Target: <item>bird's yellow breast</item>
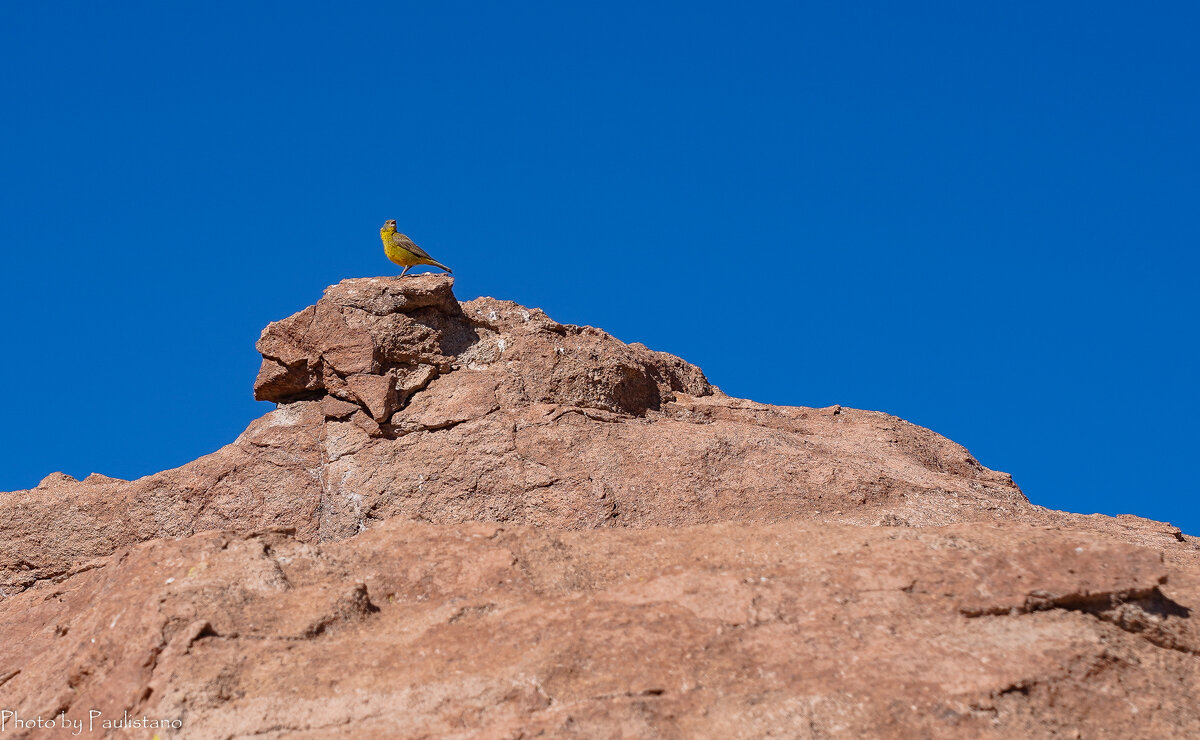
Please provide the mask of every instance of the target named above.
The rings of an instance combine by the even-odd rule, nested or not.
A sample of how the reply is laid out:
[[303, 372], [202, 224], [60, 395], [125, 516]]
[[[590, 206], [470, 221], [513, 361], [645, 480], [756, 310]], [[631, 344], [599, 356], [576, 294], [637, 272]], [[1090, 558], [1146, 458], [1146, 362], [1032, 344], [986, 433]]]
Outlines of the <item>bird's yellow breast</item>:
[[405, 267], [411, 267], [420, 264], [422, 261], [418, 256], [395, 244], [392, 240], [392, 236], [396, 233], [395, 229], [387, 228], [381, 228], [380, 233], [382, 243], [384, 247], [385, 253], [389, 260], [398, 265]]
[[412, 253], [398, 246], [392, 245], [385, 245], [385, 255], [395, 264], [406, 267], [412, 267], [420, 264], [424, 264], [424, 260], [418, 257]]

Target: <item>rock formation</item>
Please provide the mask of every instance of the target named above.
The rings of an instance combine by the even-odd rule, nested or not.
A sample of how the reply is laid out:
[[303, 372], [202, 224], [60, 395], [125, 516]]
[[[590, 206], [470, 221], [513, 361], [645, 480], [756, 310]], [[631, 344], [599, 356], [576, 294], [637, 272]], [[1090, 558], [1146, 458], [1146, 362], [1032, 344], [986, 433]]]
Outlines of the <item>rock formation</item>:
[[761, 737], [1158, 736], [1200, 734], [1200, 636], [1192, 613], [1200, 604], [1200, 542], [1161, 522], [1052, 512], [1029, 503], [1008, 475], [985, 469], [959, 445], [887, 414], [849, 409], [777, 407], [725, 396], [692, 364], [591, 328], [561, 325], [537, 310], [486, 297], [459, 304], [447, 276], [347, 280], [328, 289], [319, 303], [264, 329], [255, 397], [279, 404], [228, 446], [180, 468], [133, 481], [52, 475], [33, 490], [0, 494], [0, 706], [33, 716], [150, 716], [180, 720], [182, 737], [532, 736]]

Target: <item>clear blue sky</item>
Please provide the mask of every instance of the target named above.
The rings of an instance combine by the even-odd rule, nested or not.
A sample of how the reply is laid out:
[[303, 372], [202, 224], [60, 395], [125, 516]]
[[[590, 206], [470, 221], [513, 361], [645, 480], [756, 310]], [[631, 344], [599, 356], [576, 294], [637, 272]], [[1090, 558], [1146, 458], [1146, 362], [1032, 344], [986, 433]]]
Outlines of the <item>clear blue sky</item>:
[[30, 487], [52, 470], [133, 477], [179, 465], [230, 441], [269, 406], [251, 400], [259, 329], [315, 301], [325, 286], [347, 277], [395, 273], [382, 256], [376, 230], [387, 217], [457, 272], [459, 298], [492, 295], [543, 308], [559, 321], [590, 324], [693, 360], [728, 393], [777, 404], [850, 406], [891, 412], [959, 441], [990, 467], [1010, 472], [1035, 503], [1081, 512], [1130, 513], [1171, 521], [1198, 535], [1197, 246], [1200, 242], [1199, 6], [1194, 3], [835, 3], [80, 2], [8, 3], [0, 27], [0, 241], [3, 245], [4, 424], [0, 425], [0, 490]]

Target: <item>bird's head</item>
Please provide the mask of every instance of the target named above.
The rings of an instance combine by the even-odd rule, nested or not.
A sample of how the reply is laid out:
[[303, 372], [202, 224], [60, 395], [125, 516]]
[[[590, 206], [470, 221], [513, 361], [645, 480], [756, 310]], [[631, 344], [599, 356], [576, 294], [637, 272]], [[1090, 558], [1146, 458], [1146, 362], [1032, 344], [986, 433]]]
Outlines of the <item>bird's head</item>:
[[381, 228], [381, 231], [396, 231], [396, 220], [387, 220]]

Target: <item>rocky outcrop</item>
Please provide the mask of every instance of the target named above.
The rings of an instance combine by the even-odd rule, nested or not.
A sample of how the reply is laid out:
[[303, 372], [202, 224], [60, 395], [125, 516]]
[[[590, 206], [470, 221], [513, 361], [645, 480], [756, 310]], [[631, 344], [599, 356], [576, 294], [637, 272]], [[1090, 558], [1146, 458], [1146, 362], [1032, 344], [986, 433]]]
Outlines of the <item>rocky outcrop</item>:
[[446, 276], [346, 280], [328, 289], [318, 304], [267, 327], [257, 345], [264, 357], [255, 387], [257, 398], [278, 402], [279, 408], [255, 421], [233, 444], [180, 468], [130, 482], [95, 476], [79, 483], [60, 473], [32, 489], [0, 496], [0, 587], [11, 592], [71, 572], [91, 559], [136, 542], [220, 528], [246, 532], [273, 526], [292, 527], [303, 541], [341, 540], [393, 516], [439, 523], [490, 521], [570, 528], [677, 525], [733, 520], [768, 522], [815, 516], [870, 524], [883, 517], [911, 525], [1000, 518], [1034, 510], [1008, 475], [985, 469], [958, 444], [892, 416], [844, 408], [814, 409], [769, 406], [723, 395], [698, 368], [670, 355], [621, 342], [597, 328], [560, 325], [538, 310], [488, 298], [458, 304]]
[[[530, 310], [510, 302], [482, 299], [460, 305], [453, 296], [450, 277], [426, 276], [402, 282], [395, 279], [348, 280], [330, 288], [316, 305], [266, 328], [257, 346], [264, 358], [255, 388], [256, 399], [285, 403], [328, 396], [355, 404], [392, 436], [428, 428], [417, 413], [402, 413], [410, 399], [436, 379], [462, 369], [486, 372], [489, 394], [488, 405], [510, 408], [536, 403], [577, 406], [636, 416], [658, 409], [678, 391], [702, 397], [714, 391], [698, 368], [667, 354], [625, 344], [594, 328], [559, 325], [537, 309]], [[468, 373], [455, 377], [463, 387], [482, 388], [481, 378]]]
[[28, 716], [145, 716], [181, 721], [183, 737], [696, 737], [1111, 737], [1200, 735], [1200, 629], [1200, 543], [1162, 522], [1049, 512], [1028, 502], [1008, 475], [986, 469], [957, 444], [887, 414], [842, 408], [779, 408], [725, 396], [693, 365], [592, 328], [559, 325], [540, 311], [487, 297], [459, 304], [447, 276], [343, 280], [315, 305], [264, 329], [255, 395], [279, 404], [225, 448], [182, 467], [134, 481], [52, 475], [33, 490], [0, 494], [0, 705]]

